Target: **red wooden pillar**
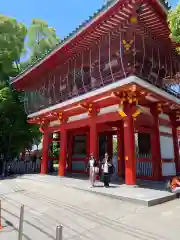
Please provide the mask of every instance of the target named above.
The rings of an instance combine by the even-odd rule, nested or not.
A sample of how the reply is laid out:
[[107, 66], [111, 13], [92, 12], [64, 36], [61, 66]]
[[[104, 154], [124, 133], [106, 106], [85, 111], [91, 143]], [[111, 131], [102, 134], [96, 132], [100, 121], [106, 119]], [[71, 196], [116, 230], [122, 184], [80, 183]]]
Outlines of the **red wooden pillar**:
[[153, 118], [153, 128], [151, 140], [152, 150], [153, 168], [153, 180], [155, 180], [157, 181], [161, 179], [162, 175], [162, 170], [161, 153], [160, 139], [159, 124], [159, 115], [155, 108], [152, 108], [151, 111]]
[[99, 146], [98, 142], [99, 144], [98, 134], [97, 127], [96, 122], [95, 124], [92, 120], [92, 123], [90, 125], [89, 142], [89, 147], [90, 145], [89, 149], [91, 155], [92, 152], [94, 156], [97, 160], [99, 156]]
[[125, 159], [125, 183], [128, 185], [136, 185], [136, 159], [135, 146], [134, 127], [134, 120], [131, 113], [131, 108], [130, 104], [127, 104], [126, 109], [126, 115], [127, 115], [124, 119], [124, 141]]
[[117, 150], [118, 166], [118, 176], [120, 177], [124, 177], [124, 163], [125, 165], [124, 160], [124, 136], [123, 121], [121, 121], [120, 124], [119, 128], [117, 130]]
[[73, 137], [72, 133], [69, 134], [68, 145], [69, 143], [68, 148], [68, 172], [70, 172], [71, 174], [72, 170], [72, 159], [73, 145]]
[[67, 148], [67, 131], [65, 129], [61, 128], [60, 133], [61, 134], [60, 137], [60, 151], [59, 164], [58, 175], [60, 176], [64, 176], [65, 174], [66, 164]]
[[133, 118], [131, 114], [128, 114], [126, 118], [124, 120], [124, 141], [125, 159], [125, 183], [128, 185], [136, 185], [136, 163], [135, 148], [134, 129], [134, 122]]
[[90, 133], [91, 132], [87, 131], [86, 136], [86, 153], [87, 157], [86, 160], [86, 164], [88, 164], [89, 157], [90, 153]]
[[109, 155], [112, 160], [113, 154], [113, 137], [112, 133], [108, 133], [107, 136], [107, 152]]
[[174, 153], [174, 159], [176, 166], [176, 172], [180, 172], [180, 168], [179, 157], [179, 150], [178, 139], [177, 128], [174, 122], [172, 122], [172, 135], [173, 139]]
[[42, 149], [42, 153], [41, 168], [41, 174], [47, 174], [48, 172], [48, 161], [49, 145], [49, 134], [46, 129], [44, 132], [43, 138]]

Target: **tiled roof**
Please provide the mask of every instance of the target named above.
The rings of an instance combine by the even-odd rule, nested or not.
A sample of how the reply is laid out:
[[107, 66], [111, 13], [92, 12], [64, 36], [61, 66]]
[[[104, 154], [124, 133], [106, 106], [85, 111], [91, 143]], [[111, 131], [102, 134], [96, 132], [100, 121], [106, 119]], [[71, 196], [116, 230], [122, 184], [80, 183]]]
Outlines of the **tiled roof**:
[[[51, 49], [40, 57], [40, 58], [31, 63], [28, 67], [20, 72], [15, 78], [16, 79], [25, 72], [29, 70], [41, 61], [53, 51], [57, 49], [58, 50], [65, 43], [76, 34], [84, 27], [89, 23], [102, 12], [104, 11], [116, 2], [120, 1], [118, 0], [110, 0], [99, 9], [91, 16], [81, 24], [73, 31], [67, 36], [59, 43], [53, 48]], [[157, 0], [168, 10], [172, 7], [164, 0]]]

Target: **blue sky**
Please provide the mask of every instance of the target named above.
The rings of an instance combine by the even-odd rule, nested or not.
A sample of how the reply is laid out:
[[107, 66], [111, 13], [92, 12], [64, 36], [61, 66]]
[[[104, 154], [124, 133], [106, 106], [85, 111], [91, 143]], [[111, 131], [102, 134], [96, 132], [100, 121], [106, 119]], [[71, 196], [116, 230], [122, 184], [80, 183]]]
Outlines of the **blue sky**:
[[[47, 21], [51, 27], [55, 27], [57, 34], [61, 39], [67, 35], [91, 15], [98, 9], [102, 6], [104, 0], [32, 0], [28, 1], [24, 0], [1, 0], [0, 9], [0, 13], [6, 15], [14, 17], [19, 21], [23, 21], [28, 26], [33, 18], [39, 18]], [[174, 7], [179, 0], [170, 0], [169, 3]]]

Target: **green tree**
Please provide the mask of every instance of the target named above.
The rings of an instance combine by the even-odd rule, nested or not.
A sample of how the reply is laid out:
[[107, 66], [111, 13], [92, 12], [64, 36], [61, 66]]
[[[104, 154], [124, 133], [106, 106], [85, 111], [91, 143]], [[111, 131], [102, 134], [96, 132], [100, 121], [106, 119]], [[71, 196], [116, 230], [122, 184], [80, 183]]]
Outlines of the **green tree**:
[[[9, 83], [10, 79], [16, 75], [17, 75], [21, 68], [26, 66], [36, 60], [40, 58], [53, 48], [60, 42], [56, 34], [54, 29], [49, 27], [47, 23], [39, 19], [34, 19], [27, 32], [25, 25], [16, 21], [15, 19], [0, 15], [0, 65], [0, 158], [2, 157], [7, 160], [10, 159], [26, 148], [30, 148], [35, 142], [36, 146], [41, 139], [40, 131], [37, 126], [34, 126], [27, 123], [27, 117], [24, 111], [23, 102], [23, 93], [20, 93], [14, 90]], [[27, 49], [29, 56], [28, 62], [20, 63], [21, 57]], [[28, 39], [26, 47], [24, 49], [25, 37]]]
[[[21, 62], [21, 69], [25, 69], [26, 68], [34, 62], [35, 62], [40, 58], [47, 54], [50, 50], [56, 47], [56, 45], [60, 43], [60, 39], [57, 37], [56, 32], [54, 28], [48, 26], [48, 23], [40, 19], [33, 19], [31, 24], [29, 28], [28, 29], [27, 34], [26, 51], [23, 51], [24, 54], [29, 54], [29, 58], [25, 62]], [[35, 137], [33, 141], [36, 146], [41, 141], [41, 136], [38, 137], [39, 131], [35, 125], [32, 132], [32, 136], [34, 134]]]
[[180, 42], [180, 3], [178, 3], [177, 7], [173, 10], [170, 11], [168, 17], [169, 26], [171, 31], [171, 35], [170, 35], [173, 40], [177, 42]]
[[24, 40], [27, 33], [26, 27], [22, 23], [18, 23], [14, 18], [10, 18], [2, 15], [0, 13], [0, 66], [0, 80], [7, 80], [11, 77], [15, 76], [19, 70], [19, 64], [21, 53], [24, 48]]
[[32, 144], [34, 138], [39, 137], [37, 133], [35, 134], [33, 126], [27, 123], [26, 116], [24, 110], [22, 101], [23, 97], [23, 94], [18, 92], [13, 89], [9, 83], [11, 78], [16, 75], [19, 71], [19, 64], [21, 55], [24, 49], [24, 42], [27, 32], [26, 27], [22, 23], [18, 23], [15, 19], [0, 15], [0, 55], [0, 157], [6, 160], [10, 159], [21, 151], [27, 146], [31, 143]]
[[56, 34], [56, 32], [54, 28], [48, 26], [48, 23], [40, 19], [33, 19], [32, 23], [29, 27], [27, 37], [28, 35], [27, 47], [30, 52], [30, 61], [33, 61], [38, 59], [44, 55], [47, 54], [49, 50], [53, 49], [60, 41]]
[[117, 153], [117, 138], [113, 138], [113, 153]]
[[53, 142], [52, 147], [52, 152], [54, 157], [58, 157], [59, 155], [60, 147], [58, 142]]
[[26, 117], [18, 95], [6, 82], [2, 83], [1, 81], [0, 88], [0, 140], [1, 138], [0, 151], [1, 155], [6, 159], [10, 158], [16, 154], [25, 147], [28, 142], [29, 135], [30, 129], [27, 122], [26, 121]]

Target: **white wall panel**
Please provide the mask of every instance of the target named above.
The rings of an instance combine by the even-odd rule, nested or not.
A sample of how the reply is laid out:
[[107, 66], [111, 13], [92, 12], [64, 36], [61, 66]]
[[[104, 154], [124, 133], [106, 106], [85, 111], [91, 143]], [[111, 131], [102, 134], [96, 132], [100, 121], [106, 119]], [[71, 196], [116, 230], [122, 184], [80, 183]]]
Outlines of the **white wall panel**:
[[161, 158], [164, 159], [174, 159], [174, 152], [173, 141], [172, 137], [164, 136], [160, 136], [160, 140], [161, 152]]
[[117, 104], [115, 105], [110, 106], [103, 108], [101, 108], [99, 113], [97, 114], [100, 115], [107, 114], [108, 113], [115, 112], [119, 110], [119, 105]]
[[169, 122], [170, 119], [168, 115], [166, 114], [161, 113], [159, 116], [159, 118], [166, 120], [168, 120]]
[[169, 162], [171, 163], [162, 163], [162, 176], [175, 176], [176, 174], [176, 167], [174, 162]]
[[85, 119], [89, 117], [88, 114], [89, 113], [84, 113], [82, 114], [81, 114], [69, 117], [68, 123], [69, 122], [80, 120]]
[[172, 128], [170, 127], [168, 127], [161, 125], [159, 128], [160, 133], [165, 133], [172, 134]]
[[58, 120], [50, 122], [49, 126], [51, 127], [55, 126], [60, 125], [60, 121]]

